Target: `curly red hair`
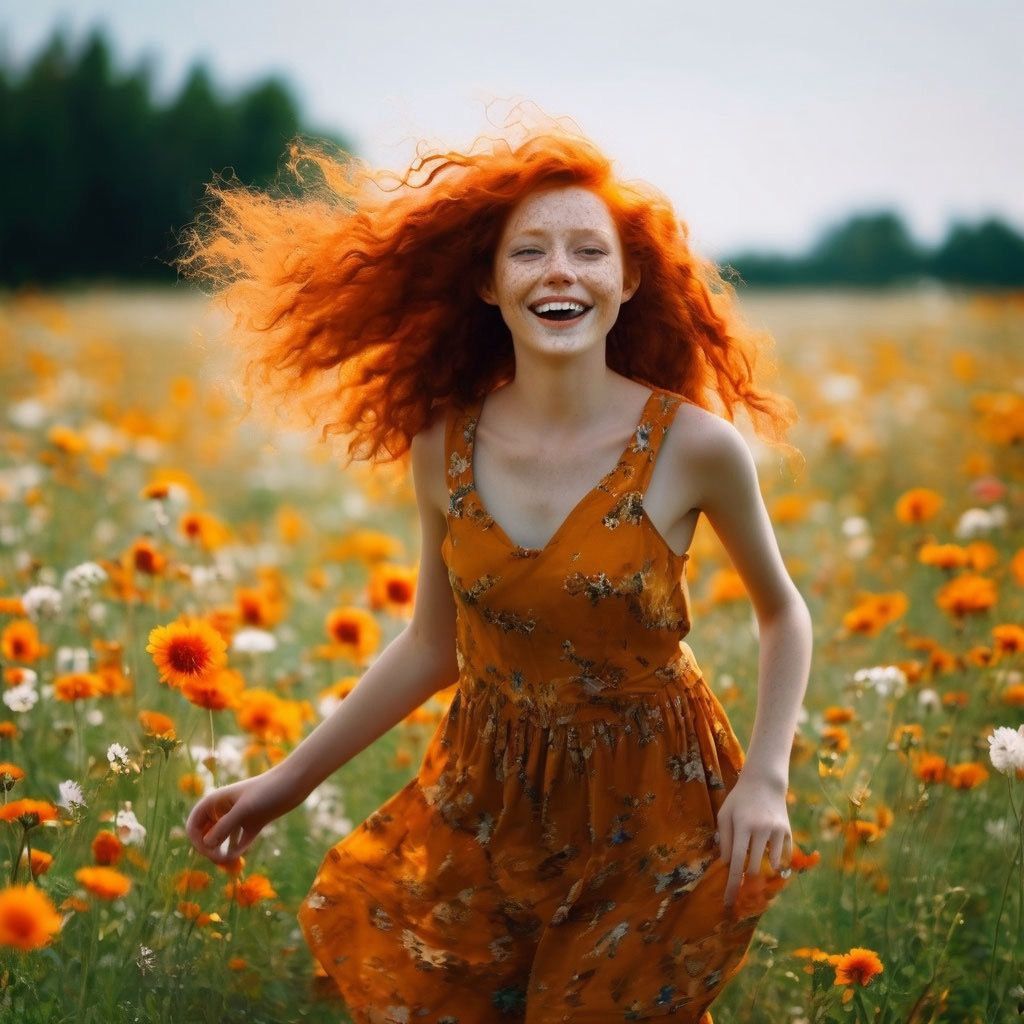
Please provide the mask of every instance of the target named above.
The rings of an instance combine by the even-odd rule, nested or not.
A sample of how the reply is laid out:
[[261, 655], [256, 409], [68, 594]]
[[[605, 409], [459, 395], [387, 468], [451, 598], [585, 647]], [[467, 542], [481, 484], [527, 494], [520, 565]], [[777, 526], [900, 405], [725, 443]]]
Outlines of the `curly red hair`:
[[399, 176], [320, 143], [293, 140], [287, 166], [305, 192], [268, 194], [233, 183], [208, 184], [208, 216], [187, 228], [178, 267], [186, 277], [213, 285], [215, 296], [233, 316], [233, 339], [241, 359], [239, 383], [249, 410], [259, 398], [289, 427], [321, 427], [321, 442], [331, 434], [351, 435], [348, 458], [383, 461], [405, 457], [412, 437], [451, 404], [473, 400], [514, 377], [513, 341], [497, 307], [484, 303], [476, 290], [488, 274], [507, 216], [525, 196], [541, 188], [575, 184], [603, 198], [619, 231], [625, 258], [641, 273], [641, 285], [607, 336], [607, 366], [632, 380], [673, 391], [712, 411], [715, 397], [730, 422], [737, 406], [744, 406], [759, 437], [799, 455], [783, 438], [798, 416], [793, 402], [764, 388], [756, 379], [762, 367], [774, 375], [771, 335], [751, 330], [739, 315], [734, 291], [715, 265], [690, 250], [687, 228], [664, 193], [643, 182], [619, 180], [610, 161], [588, 138], [546, 117], [538, 127], [512, 126], [523, 138], [481, 136], [467, 152], [419, 150], [408, 171]]

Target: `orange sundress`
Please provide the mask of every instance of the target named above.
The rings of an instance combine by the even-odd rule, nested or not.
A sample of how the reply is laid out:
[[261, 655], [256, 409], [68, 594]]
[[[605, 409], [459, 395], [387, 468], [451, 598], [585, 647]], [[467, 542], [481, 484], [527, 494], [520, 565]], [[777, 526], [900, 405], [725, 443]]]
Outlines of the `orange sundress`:
[[473, 441], [482, 400], [449, 409], [446, 425], [446, 464], [450, 498], [443, 554], [456, 602], [459, 679], [415, 778], [328, 851], [297, 914], [306, 942], [337, 986], [356, 1024], [465, 1024], [642, 1021], [665, 1017], [694, 1024], [712, 1024], [708, 1008], [743, 960], [758, 918], [787, 880], [763, 857], [759, 872], [745, 876], [730, 914], [723, 904], [729, 868], [721, 862], [716, 816], [744, 761], [742, 748], [683, 637], [691, 628], [684, 556], [672, 552], [641, 504], [659, 448], [682, 398], [655, 388], [617, 466], [584, 496], [541, 550], [515, 545], [483, 506], [473, 479]]

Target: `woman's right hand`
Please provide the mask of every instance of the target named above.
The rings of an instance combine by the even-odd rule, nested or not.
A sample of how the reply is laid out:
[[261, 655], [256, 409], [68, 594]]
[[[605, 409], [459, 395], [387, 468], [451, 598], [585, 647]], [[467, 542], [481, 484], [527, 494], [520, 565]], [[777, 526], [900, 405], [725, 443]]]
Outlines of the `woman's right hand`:
[[[204, 795], [195, 805], [187, 818], [185, 830], [195, 849], [213, 862], [222, 865], [243, 854], [267, 824], [298, 806], [304, 800], [304, 794], [287, 781], [280, 772], [271, 769], [263, 774], [218, 788]], [[226, 853], [219, 850], [226, 838], [228, 842]]]

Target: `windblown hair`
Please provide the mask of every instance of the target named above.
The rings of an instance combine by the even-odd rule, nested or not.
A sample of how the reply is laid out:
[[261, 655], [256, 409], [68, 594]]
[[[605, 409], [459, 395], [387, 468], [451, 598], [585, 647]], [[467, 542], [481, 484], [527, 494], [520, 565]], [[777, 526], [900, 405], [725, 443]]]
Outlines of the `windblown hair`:
[[757, 378], [763, 368], [774, 376], [773, 339], [744, 325], [732, 289], [714, 264], [690, 251], [687, 225], [678, 219], [668, 198], [650, 184], [616, 178], [611, 161], [583, 135], [546, 116], [532, 129], [519, 122], [498, 139], [482, 135], [466, 152], [432, 151], [421, 142], [410, 168], [400, 177], [326, 145], [297, 139], [289, 145], [288, 169], [301, 187], [295, 195], [281, 188], [267, 194], [230, 181], [207, 184], [208, 203], [183, 237], [183, 254], [175, 263], [185, 277], [213, 286], [214, 295], [233, 317], [232, 348], [240, 359], [235, 375], [247, 407], [294, 428], [320, 427], [321, 443], [331, 434], [351, 435], [348, 460], [388, 461], [406, 456], [412, 437], [451, 404], [476, 399], [515, 376], [513, 341], [498, 308], [480, 299], [477, 289], [490, 274], [497, 245], [508, 216], [522, 199], [537, 189], [569, 185], [586, 187], [604, 200], [618, 229], [625, 260], [642, 275], [640, 285], [607, 336], [606, 365], [629, 379], [675, 392], [733, 422], [736, 406], [745, 407], [758, 437], [800, 455], [783, 437], [798, 417], [793, 401], [765, 389]]

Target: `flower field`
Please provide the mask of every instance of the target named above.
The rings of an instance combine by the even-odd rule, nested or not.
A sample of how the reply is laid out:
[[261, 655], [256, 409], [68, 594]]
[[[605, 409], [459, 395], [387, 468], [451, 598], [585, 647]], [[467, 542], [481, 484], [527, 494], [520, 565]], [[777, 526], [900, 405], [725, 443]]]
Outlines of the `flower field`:
[[[313, 792], [304, 804], [266, 828], [245, 856], [222, 868], [195, 853], [182, 827], [194, 802], [211, 788], [267, 770], [335, 708], [411, 615], [416, 589], [419, 532], [410, 478], [402, 466], [341, 468], [341, 449], [253, 424], [234, 395], [219, 322], [196, 293], [95, 290], [54, 295], [25, 291], [0, 303], [0, 1024], [347, 1021], [344, 1008], [305, 946], [294, 915], [326, 850], [411, 778], [454, 689], [443, 690]], [[808, 460], [798, 473], [739, 422], [757, 457], [763, 494], [787, 565], [814, 618], [814, 664], [791, 760], [789, 806], [794, 842], [791, 884], [763, 915], [745, 966], [712, 1008], [716, 1024], [815, 1024], [827, 1021], [1002, 1024], [1024, 1012], [1024, 309], [1024, 296], [922, 291], [756, 294], [741, 299], [748, 320], [776, 336], [779, 376], [768, 384], [796, 401], [802, 418], [791, 438]], [[757, 704], [757, 626], [742, 583], [706, 520], [701, 520], [686, 569], [695, 618], [689, 643], [745, 748]]]

